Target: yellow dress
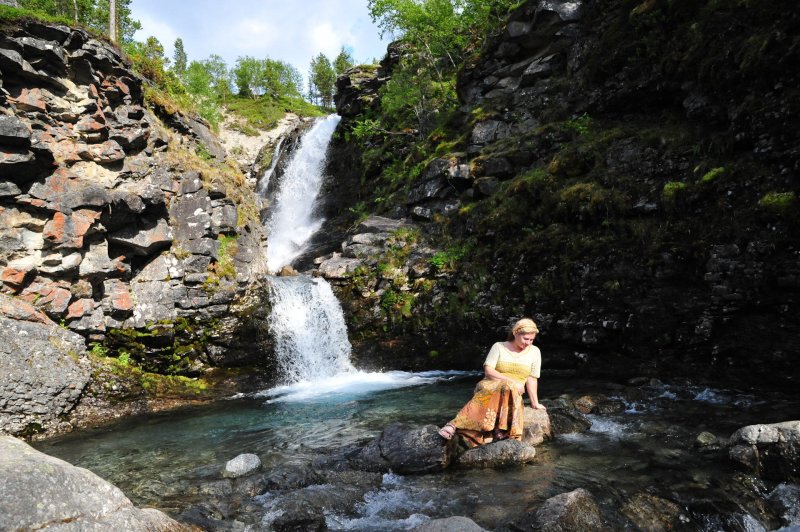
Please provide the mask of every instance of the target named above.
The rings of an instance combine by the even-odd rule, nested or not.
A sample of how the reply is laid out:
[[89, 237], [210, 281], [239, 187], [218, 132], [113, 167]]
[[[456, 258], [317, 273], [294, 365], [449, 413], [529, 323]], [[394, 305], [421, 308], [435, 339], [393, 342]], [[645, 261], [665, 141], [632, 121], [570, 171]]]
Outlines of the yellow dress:
[[[485, 378], [477, 384], [473, 396], [450, 422], [457, 430], [469, 447], [476, 447], [494, 441], [496, 437], [496, 431], [502, 431], [507, 438], [521, 440], [523, 432], [523, 404], [522, 395], [507, 381], [502, 381]], [[539, 349], [534, 346], [530, 346], [518, 353], [508, 350], [501, 341], [493, 345], [484, 364], [519, 382], [524, 384], [529, 375], [539, 379], [541, 364], [541, 355]]]

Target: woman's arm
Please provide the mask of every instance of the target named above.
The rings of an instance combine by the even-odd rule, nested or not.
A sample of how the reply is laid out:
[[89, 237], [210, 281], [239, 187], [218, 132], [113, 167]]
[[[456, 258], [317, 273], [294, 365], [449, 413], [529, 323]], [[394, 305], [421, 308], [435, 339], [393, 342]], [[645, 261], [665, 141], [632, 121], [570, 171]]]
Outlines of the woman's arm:
[[524, 393], [525, 389], [525, 385], [507, 376], [493, 368], [487, 365], [484, 365], [485, 378], [498, 381], [506, 381], [510, 383], [520, 394]]
[[538, 379], [529, 375], [526, 380], [525, 386], [531, 401], [531, 406], [536, 409], [546, 410], [546, 407], [539, 402], [538, 397]]

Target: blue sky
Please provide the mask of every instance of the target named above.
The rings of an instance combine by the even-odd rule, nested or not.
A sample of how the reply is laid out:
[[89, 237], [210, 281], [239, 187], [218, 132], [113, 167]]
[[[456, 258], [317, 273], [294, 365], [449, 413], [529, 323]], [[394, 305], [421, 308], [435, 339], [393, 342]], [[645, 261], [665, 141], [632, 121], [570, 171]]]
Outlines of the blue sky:
[[268, 57], [289, 62], [306, 77], [311, 58], [323, 51], [332, 61], [343, 45], [349, 49], [357, 63], [382, 58], [391, 36], [381, 38], [368, 13], [366, 0], [229, 0], [225, 2], [206, 0], [132, 0], [132, 17], [140, 21], [143, 29], [135, 34], [135, 39], [142, 41], [149, 36], [155, 36], [164, 45], [167, 57], [172, 58], [174, 40], [182, 37], [189, 61], [206, 59], [211, 54], [221, 55], [231, 68], [238, 57], [248, 55], [261, 59]]

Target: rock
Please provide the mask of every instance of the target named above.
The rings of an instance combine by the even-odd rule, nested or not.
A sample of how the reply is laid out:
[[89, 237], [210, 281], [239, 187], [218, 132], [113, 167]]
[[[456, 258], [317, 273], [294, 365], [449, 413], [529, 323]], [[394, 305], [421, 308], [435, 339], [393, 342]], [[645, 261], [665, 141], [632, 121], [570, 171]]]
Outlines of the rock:
[[6, 147], [27, 148], [31, 146], [31, 131], [24, 123], [15, 116], [0, 115], [0, 144]]
[[697, 435], [696, 440], [695, 438], [694, 446], [702, 451], [711, 451], [720, 449], [721, 445], [719, 439], [713, 434], [709, 432], [704, 431]]
[[486, 532], [486, 529], [481, 527], [471, 519], [461, 516], [454, 516], [441, 519], [434, 519], [412, 529], [415, 532]]
[[370, 216], [359, 224], [356, 230], [357, 233], [390, 233], [399, 229], [404, 228], [413, 227], [407, 221], [403, 220], [387, 218], [379, 216]]
[[582, 432], [588, 430], [591, 426], [591, 421], [575, 407], [566, 405], [564, 406], [555, 406], [548, 408], [548, 412], [552, 427], [552, 431], [554, 435]]
[[321, 276], [327, 279], [345, 279], [357, 269], [365, 264], [362, 259], [354, 258], [344, 258], [335, 253], [333, 257], [322, 262], [318, 267], [318, 271]]
[[247, 475], [261, 469], [261, 460], [256, 454], [244, 453], [246, 454], [241, 454], [230, 460], [226, 464], [223, 472], [223, 476], [229, 478], [235, 478]]
[[452, 458], [451, 445], [445, 445], [442, 439], [438, 434], [438, 428], [432, 425], [412, 428], [399, 423], [394, 423], [386, 428], [377, 439], [381, 455], [391, 470], [400, 474], [411, 474], [428, 473], [445, 469], [449, 465]]
[[531, 407], [525, 406], [523, 416], [523, 442], [530, 445], [537, 445], [547, 440], [552, 439], [553, 435], [549, 416], [547, 411], [535, 409]]
[[536, 511], [531, 524], [531, 529], [546, 532], [561, 532], [601, 530], [607, 530], [608, 528], [603, 521], [598, 504], [593, 496], [587, 490], [580, 488], [573, 491], [557, 495], [546, 500]]
[[0, 436], [0, 530], [38, 530], [52, 527], [63, 530], [79, 530], [178, 531], [189, 530], [157, 509], [137, 509], [120, 490], [88, 470], [72, 466], [68, 463], [35, 450], [23, 442], [8, 436]]
[[660, 531], [672, 530], [685, 528], [686, 524], [690, 522], [690, 518], [686, 514], [681, 506], [671, 501], [646, 493], [635, 493], [632, 498], [623, 505], [621, 512], [641, 530]]
[[165, 219], [161, 218], [145, 224], [144, 228], [130, 227], [109, 235], [108, 240], [113, 243], [119, 244], [130, 248], [133, 253], [139, 255], [150, 255], [158, 250], [169, 248], [173, 240], [173, 231]]
[[[0, 295], [0, 299], [7, 302], [0, 307], [4, 312], [0, 317], [0, 432], [8, 434], [34, 434], [38, 432], [53, 432], [61, 422], [61, 418], [70, 412], [77, 402], [90, 377], [88, 370], [78, 363], [77, 359], [85, 350], [84, 340], [79, 336], [56, 325], [30, 307], [27, 313], [37, 321], [22, 321], [8, 316], [25, 317], [22, 301], [10, 303], [7, 296]], [[13, 310], [6, 314], [5, 309]]]
[[800, 482], [800, 421], [795, 420], [772, 424], [752, 425], [740, 428], [732, 435], [729, 441], [730, 448], [729, 453], [730, 459], [745, 467], [750, 472], [768, 480]]
[[535, 460], [536, 452], [534, 446], [515, 440], [507, 439], [485, 445], [468, 450], [458, 457], [458, 466], [466, 468], [485, 468], [504, 467], [529, 463]]
[[781, 483], [768, 495], [767, 500], [780, 517], [784, 526], [796, 526], [800, 525], [800, 485]]

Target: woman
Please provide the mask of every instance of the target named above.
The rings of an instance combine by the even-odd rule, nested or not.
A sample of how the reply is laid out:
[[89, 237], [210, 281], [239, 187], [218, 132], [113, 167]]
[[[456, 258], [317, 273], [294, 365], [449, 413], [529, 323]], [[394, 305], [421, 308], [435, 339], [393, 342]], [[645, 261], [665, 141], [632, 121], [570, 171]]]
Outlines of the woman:
[[531, 344], [539, 330], [533, 320], [525, 318], [516, 322], [511, 330], [507, 341], [494, 343], [484, 363], [485, 378], [478, 383], [472, 398], [458, 413], [456, 417], [439, 430], [440, 436], [449, 440], [456, 434], [461, 435], [467, 445], [473, 447], [508, 438], [521, 440], [523, 432], [523, 405], [522, 394], [527, 390], [533, 409], [547, 410], [538, 400], [538, 382], [541, 366], [541, 354], [539, 349]]

